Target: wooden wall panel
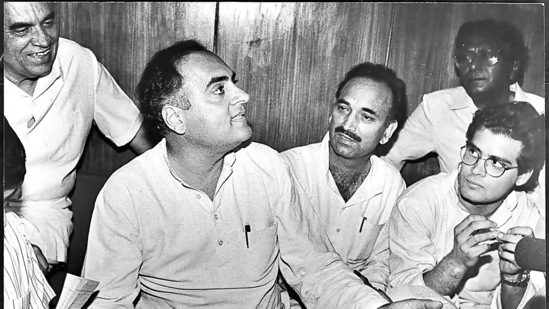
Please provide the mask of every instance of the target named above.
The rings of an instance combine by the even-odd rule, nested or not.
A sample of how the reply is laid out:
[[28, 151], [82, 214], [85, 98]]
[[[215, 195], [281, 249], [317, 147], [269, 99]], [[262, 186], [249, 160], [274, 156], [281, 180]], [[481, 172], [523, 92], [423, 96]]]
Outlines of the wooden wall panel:
[[239, 74], [240, 86], [248, 92], [251, 97], [247, 112], [254, 129], [253, 139], [271, 146], [279, 151], [320, 140], [326, 131], [329, 113], [335, 98], [335, 89], [347, 70], [362, 61], [385, 62], [389, 31], [379, 32], [378, 28], [387, 29], [391, 28], [390, 5], [348, 3], [220, 3], [218, 54]]
[[[544, 18], [542, 4], [478, 4], [470, 3], [452, 4], [430, 3], [296, 3], [158, 2], [127, 3], [63, 3], [59, 5], [61, 35], [70, 38], [91, 49], [131, 97], [147, 60], [158, 50], [184, 38], [196, 38], [215, 51], [238, 73], [240, 84], [251, 96], [247, 116], [254, 129], [254, 140], [268, 145], [280, 151], [318, 141], [325, 134], [337, 84], [352, 66], [365, 61], [383, 63], [394, 69], [407, 84], [410, 114], [418, 104], [423, 93], [458, 85], [452, 63], [453, 41], [459, 27], [464, 21], [489, 17], [508, 20], [520, 26], [530, 49], [531, 63], [526, 75], [524, 90], [544, 96]], [[96, 133], [91, 136], [81, 169], [88, 172], [108, 174], [135, 156], [128, 150], [116, 151]], [[413, 181], [438, 170], [435, 158], [405, 166], [404, 176]], [[216, 6], [218, 6], [218, 18], [216, 27]]]
[[[179, 40], [193, 38], [198, 38], [208, 48], [213, 49], [215, 14], [215, 3], [164, 2], [114, 3], [72, 3], [59, 3], [60, 35], [73, 40], [92, 50], [100, 62], [104, 64], [124, 91], [133, 99], [136, 85], [147, 62], [154, 53], [160, 49], [168, 46]], [[81, 164], [81, 170], [89, 173], [109, 174], [133, 158], [134, 154], [128, 148], [116, 150], [105, 138], [94, 129], [88, 141], [88, 146]]]

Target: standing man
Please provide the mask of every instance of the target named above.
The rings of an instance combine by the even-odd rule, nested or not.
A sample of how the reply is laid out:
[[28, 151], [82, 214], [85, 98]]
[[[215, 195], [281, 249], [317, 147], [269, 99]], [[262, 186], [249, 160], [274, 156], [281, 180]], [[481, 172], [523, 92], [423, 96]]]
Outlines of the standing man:
[[309, 199], [320, 219], [323, 227], [336, 251], [351, 269], [358, 271], [377, 288], [386, 290], [389, 272], [387, 262], [389, 254], [386, 224], [389, 219], [394, 204], [397, 198], [405, 188], [405, 183], [397, 169], [373, 154], [377, 146], [388, 141], [398, 126], [397, 117], [406, 113], [406, 94], [405, 85], [392, 70], [382, 65], [365, 62], [352, 68], [339, 85], [336, 94], [336, 100], [329, 121], [329, 130], [322, 142], [292, 149], [282, 153], [296, 180], [303, 188], [304, 198]]
[[75, 185], [76, 166], [83, 152], [86, 140], [94, 121], [103, 134], [118, 146], [129, 144], [138, 154], [150, 146], [146, 140], [139, 110], [119, 87], [107, 71], [96, 59], [92, 52], [72, 41], [59, 37], [55, 13], [51, 5], [37, 2], [5, 2], [4, 7], [4, 51], [3, 60], [4, 78], [5, 116], [25, 147], [27, 155], [27, 174], [21, 188], [23, 192], [19, 198], [10, 200], [7, 209], [23, 216], [30, 221], [25, 230], [32, 243], [39, 247], [50, 263], [66, 262], [67, 248], [72, 230], [72, 213], [69, 208], [72, 204], [68, 195]]
[[249, 100], [248, 94], [236, 86], [236, 74], [217, 56], [195, 41], [180, 41], [156, 53], [144, 70], [137, 92], [145, 114], [157, 123], [164, 137], [158, 145], [121, 168], [112, 175], [99, 194], [92, 219], [83, 276], [100, 282], [98, 295], [90, 308], [171, 308], [282, 308], [290, 303], [288, 299], [282, 299], [276, 280], [280, 270], [310, 308], [440, 308], [442, 303], [412, 300], [390, 304], [375, 291], [362, 283], [333, 251], [308, 200], [297, 193], [281, 156], [271, 148], [257, 143], [246, 143], [252, 132], [245, 116], [245, 106]]
[[521, 308], [535, 292], [546, 285], [543, 273], [532, 273], [531, 279], [529, 272], [517, 265], [514, 255], [516, 244], [524, 237], [545, 238], [545, 223], [538, 210], [527, 198], [525, 193], [514, 190], [527, 182], [530, 177], [543, 167], [544, 120], [528, 102], [513, 103], [490, 105], [477, 112], [466, 134], [467, 141], [461, 150], [461, 165], [450, 174], [443, 173], [429, 177], [408, 188], [399, 199], [389, 222], [389, 245], [391, 249], [389, 264], [391, 270], [390, 286], [398, 286], [403, 284], [424, 285], [449, 298], [460, 308], [470, 308], [475, 306], [510, 309]]
[[[528, 50], [521, 33], [515, 26], [505, 21], [487, 20], [469, 21], [461, 25], [455, 40], [455, 70], [461, 82], [461, 87], [446, 89], [424, 95], [423, 100], [406, 121], [395, 142], [384, 159], [401, 169], [406, 161], [418, 159], [431, 152], [437, 153], [441, 172], [448, 173], [456, 168], [460, 161], [460, 148], [465, 142], [465, 133], [475, 112], [484, 107], [495, 104], [507, 104], [514, 101], [527, 101], [541, 114], [545, 109], [545, 98], [525, 92], [521, 88], [528, 63]], [[522, 188], [526, 191], [536, 190], [530, 194], [530, 198], [537, 203], [543, 215], [545, 211], [545, 172], [538, 178], [542, 183], [537, 187], [538, 175], [534, 175], [528, 183]]]

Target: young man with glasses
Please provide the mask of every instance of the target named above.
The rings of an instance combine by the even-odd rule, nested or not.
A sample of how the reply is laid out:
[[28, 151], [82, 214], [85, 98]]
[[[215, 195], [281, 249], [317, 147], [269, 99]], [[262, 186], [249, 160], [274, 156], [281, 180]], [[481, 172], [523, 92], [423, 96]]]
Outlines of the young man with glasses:
[[456, 170], [449, 174], [443, 173], [429, 177], [411, 186], [398, 200], [389, 222], [390, 274], [389, 282], [392, 287], [406, 284], [427, 286], [452, 300], [458, 308], [477, 306], [509, 309], [522, 308], [531, 296], [544, 286], [545, 279], [542, 273], [531, 274], [518, 266], [513, 255], [517, 242], [524, 237], [545, 238], [545, 220], [522, 190], [530, 178], [536, 177], [544, 163], [544, 116], [540, 116], [530, 104], [525, 102], [514, 102], [508, 104], [490, 105], [476, 112], [466, 134], [466, 142], [461, 151], [461, 162]]
[[[407, 120], [394, 143], [383, 158], [401, 170], [406, 161], [419, 159], [432, 152], [436, 152], [441, 172], [447, 173], [455, 169], [460, 162], [459, 151], [465, 142], [465, 133], [476, 110], [494, 104], [504, 104], [515, 101], [525, 101], [533, 105], [540, 114], [545, 112], [545, 98], [525, 92], [521, 88], [528, 62], [528, 50], [521, 33], [515, 26], [505, 21], [488, 20], [469, 21], [461, 25], [455, 40], [454, 64], [456, 73], [460, 80], [461, 86], [437, 91], [424, 95], [422, 101]], [[544, 212], [545, 189], [543, 184], [529, 196], [540, 205], [540, 210]]]

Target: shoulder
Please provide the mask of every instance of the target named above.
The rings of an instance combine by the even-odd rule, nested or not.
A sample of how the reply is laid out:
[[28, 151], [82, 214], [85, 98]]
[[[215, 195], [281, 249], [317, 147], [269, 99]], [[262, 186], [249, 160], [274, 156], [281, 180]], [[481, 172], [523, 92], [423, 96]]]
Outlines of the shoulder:
[[248, 145], [237, 150], [236, 155], [237, 160], [241, 158], [248, 160], [260, 166], [267, 168], [270, 166], [276, 166], [274, 167], [284, 166], [284, 163], [280, 154], [275, 150], [269, 146], [261, 143], [252, 142]]
[[75, 60], [80, 61], [85, 63], [89, 61], [94, 62], [98, 62], [95, 56], [91, 50], [87, 48], [82, 46], [76, 42], [68, 39], [63, 38], [59, 38], [58, 54], [57, 56], [63, 64], [67, 65], [71, 63]]
[[385, 182], [389, 182], [393, 183], [398, 182], [403, 184], [405, 183], [399, 170], [397, 169], [391, 164], [382, 159], [375, 155], [372, 155], [371, 160], [374, 167], [378, 170], [384, 175], [384, 177], [383, 181]]
[[[440, 173], [425, 178], [415, 183], [406, 189], [398, 199], [398, 203], [399, 207], [423, 207], [418, 204], [425, 205], [434, 204], [442, 196], [446, 195], [451, 187], [451, 183], [450, 174]], [[422, 203], [415, 203], [418, 201]]]
[[461, 103], [469, 98], [464, 88], [460, 86], [461, 87], [448, 88], [425, 94], [423, 97], [423, 103], [426, 107], [435, 108], [444, 108], [446, 109], [452, 107], [456, 103]]
[[303, 163], [311, 161], [311, 157], [312, 158], [320, 154], [321, 150], [320, 142], [319, 143], [311, 144], [303, 146], [296, 147], [282, 152], [281, 154], [284, 160], [288, 163], [293, 165], [295, 164], [300, 165]]
[[545, 98], [542, 97], [531, 93], [523, 92], [527, 99], [527, 102], [531, 104], [537, 111], [538, 113], [543, 114], [545, 113]]

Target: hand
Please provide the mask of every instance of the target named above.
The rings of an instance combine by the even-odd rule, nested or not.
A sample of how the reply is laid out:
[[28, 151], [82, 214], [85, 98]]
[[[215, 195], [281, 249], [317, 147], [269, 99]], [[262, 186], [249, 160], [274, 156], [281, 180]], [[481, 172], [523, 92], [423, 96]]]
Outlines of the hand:
[[517, 265], [515, 258], [515, 249], [517, 244], [522, 238], [527, 237], [533, 237], [534, 235], [533, 230], [529, 227], [515, 227], [510, 229], [505, 233], [499, 232], [497, 236], [501, 243], [499, 247], [498, 252], [500, 259], [499, 265], [501, 273], [508, 279], [516, 279], [520, 273], [525, 270], [521, 268]]
[[387, 304], [379, 308], [380, 309], [413, 309], [440, 309], [443, 307], [443, 303], [438, 301], [427, 300], [413, 299], [407, 299]]
[[40, 248], [37, 246], [31, 244], [34, 252], [38, 261], [39, 266], [42, 272], [46, 275], [48, 274], [50, 270], [50, 266], [42, 252]]
[[454, 247], [450, 253], [449, 256], [455, 260], [459, 266], [460, 264], [466, 268], [473, 267], [478, 261], [480, 256], [491, 250], [491, 245], [483, 242], [496, 239], [497, 234], [497, 230], [491, 230], [497, 228], [497, 224], [487, 219], [486, 217], [477, 215], [470, 215], [454, 228]]

